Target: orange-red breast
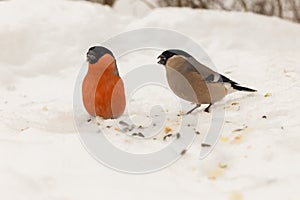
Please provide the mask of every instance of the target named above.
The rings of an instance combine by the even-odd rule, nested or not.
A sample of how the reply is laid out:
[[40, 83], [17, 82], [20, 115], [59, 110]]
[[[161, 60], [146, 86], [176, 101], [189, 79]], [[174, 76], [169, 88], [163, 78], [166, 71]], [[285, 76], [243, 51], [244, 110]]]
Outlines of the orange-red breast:
[[83, 101], [85, 108], [90, 115], [94, 116], [98, 116], [102, 117], [106, 119], [111, 118], [116, 118], [123, 114], [126, 104], [125, 96], [124, 87], [123, 81], [119, 75], [118, 70], [116, 65], [116, 61], [111, 51], [104, 47], [99, 46], [95, 46], [90, 48], [87, 53], [88, 71], [83, 81], [82, 88], [82, 93]]

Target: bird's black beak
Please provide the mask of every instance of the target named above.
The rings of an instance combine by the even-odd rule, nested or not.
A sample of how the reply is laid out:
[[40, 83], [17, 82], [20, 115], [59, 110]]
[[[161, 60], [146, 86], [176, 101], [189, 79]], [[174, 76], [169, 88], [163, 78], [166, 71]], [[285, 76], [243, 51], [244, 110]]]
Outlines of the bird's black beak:
[[89, 50], [86, 56], [86, 58], [87, 62], [92, 63], [93, 63], [96, 58], [96, 57], [93, 51], [91, 50]]
[[166, 63], [166, 57], [162, 55], [160, 55], [160, 57], [159, 55], [157, 59], [159, 59], [158, 64], [160, 64], [165, 65]]

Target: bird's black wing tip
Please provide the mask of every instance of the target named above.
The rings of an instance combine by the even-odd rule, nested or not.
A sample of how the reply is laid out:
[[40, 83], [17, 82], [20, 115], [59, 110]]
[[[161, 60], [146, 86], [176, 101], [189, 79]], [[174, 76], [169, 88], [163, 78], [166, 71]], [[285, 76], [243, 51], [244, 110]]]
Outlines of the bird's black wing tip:
[[239, 91], [252, 92], [257, 92], [257, 90], [249, 88], [234, 84], [232, 84], [232, 87], [237, 90]]

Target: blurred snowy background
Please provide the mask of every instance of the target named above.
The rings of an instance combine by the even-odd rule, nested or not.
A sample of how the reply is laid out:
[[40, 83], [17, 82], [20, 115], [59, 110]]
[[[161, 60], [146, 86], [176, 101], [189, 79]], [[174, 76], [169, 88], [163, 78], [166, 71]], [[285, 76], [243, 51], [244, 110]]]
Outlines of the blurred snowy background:
[[[131, 199], [214, 199], [242, 200], [263, 199], [298, 199], [300, 195], [299, 187], [300, 179], [299, 95], [300, 61], [300, 25], [293, 22], [299, 22], [299, 1], [294, 0], [260, 1], [193, 1], [134, 1], [130, 0], [108, 1], [114, 7], [86, 1], [56, 0], [13, 0], [0, 2], [0, 136], [0, 191], [1, 199], [17, 200], [25, 199], [36, 200]], [[186, 35], [198, 43], [206, 51], [221, 73], [245, 85], [258, 89], [258, 93], [250, 96], [240, 93], [226, 97], [226, 122], [223, 127], [222, 136], [214, 152], [206, 159], [202, 161], [198, 160], [201, 138], [209, 126], [210, 115], [199, 111], [202, 121], [198, 128], [201, 134], [194, 144], [180, 160], [170, 167], [156, 173], [140, 176], [121, 174], [99, 164], [88, 154], [81, 144], [73, 124], [72, 101], [75, 81], [79, 70], [85, 61], [85, 54], [88, 48], [122, 32], [145, 27], [156, 27], [170, 29]], [[118, 63], [121, 76], [126, 73], [126, 66], [130, 66], [156, 62], [155, 57], [142, 55], [136, 59], [125, 59]], [[130, 144], [126, 138], [119, 143]]]
[[[276, 16], [285, 19], [291, 20], [300, 23], [300, 0], [238, 0], [126, 0], [121, 2], [130, 5], [139, 4], [148, 7], [152, 9], [160, 7], [187, 7], [195, 9], [212, 9], [230, 11], [236, 11], [251, 12], [263, 15], [272, 16]], [[89, 1], [99, 3], [104, 5], [115, 6], [116, 4], [120, 4], [121, 1], [115, 0], [86, 0]]]

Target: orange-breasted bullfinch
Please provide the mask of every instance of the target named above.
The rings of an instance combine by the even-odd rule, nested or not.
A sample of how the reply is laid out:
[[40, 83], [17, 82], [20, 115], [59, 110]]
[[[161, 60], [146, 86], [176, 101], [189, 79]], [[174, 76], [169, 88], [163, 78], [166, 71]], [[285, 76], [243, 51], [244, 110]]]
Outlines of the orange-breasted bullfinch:
[[100, 46], [96, 46], [90, 48], [87, 53], [88, 71], [83, 81], [82, 88], [82, 94], [84, 106], [86, 110], [90, 115], [95, 116], [99, 116], [105, 119], [112, 118], [116, 118], [123, 114], [126, 104], [125, 93], [124, 88], [124, 84], [118, 72], [116, 61], [112, 52], [106, 48]]
[[256, 90], [241, 86], [237, 83], [222, 75], [212, 70], [199, 62], [192, 56], [186, 52], [181, 50], [175, 49], [171, 49], [163, 52], [158, 58], [159, 59], [158, 63], [164, 65], [166, 70], [166, 74], [168, 83], [173, 92], [179, 97], [192, 103], [196, 103], [196, 107], [187, 112], [188, 115], [201, 106], [201, 104], [210, 104], [204, 111], [209, 112], [211, 105], [218, 101], [222, 99], [228, 94], [237, 91], [255, 92]]

